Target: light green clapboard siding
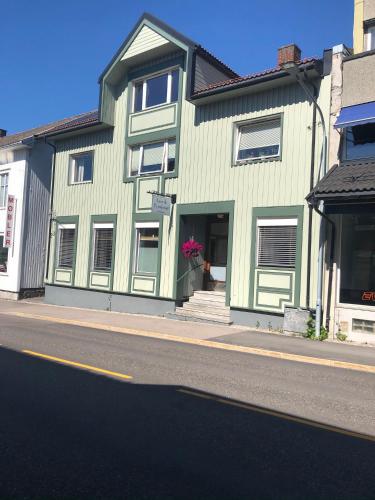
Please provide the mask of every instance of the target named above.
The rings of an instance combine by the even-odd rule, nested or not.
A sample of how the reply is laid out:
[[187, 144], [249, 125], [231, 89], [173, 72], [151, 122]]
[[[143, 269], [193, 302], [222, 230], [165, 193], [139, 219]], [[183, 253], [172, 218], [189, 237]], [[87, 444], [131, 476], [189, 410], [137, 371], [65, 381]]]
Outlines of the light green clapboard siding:
[[140, 54], [159, 47], [168, 43], [168, 40], [157, 33], [152, 29], [148, 26], [144, 25], [136, 36], [126, 52], [122, 58], [122, 60], [129, 59]]
[[[231, 295], [231, 306], [248, 308], [249, 303], [249, 277], [251, 257], [251, 213], [253, 207], [263, 207], [305, 205], [304, 218], [300, 305], [305, 305], [308, 209], [304, 200], [309, 190], [312, 108], [297, 85], [292, 85], [198, 107], [184, 100], [182, 107], [178, 178], [165, 179], [165, 192], [177, 194], [177, 203], [193, 203], [213, 201], [235, 201]], [[109, 131], [78, 136], [60, 143], [56, 163], [56, 178], [54, 211], [56, 215], [80, 215], [75, 280], [75, 286], [87, 287], [90, 223], [90, 216], [97, 214], [118, 214], [113, 290], [128, 292], [132, 224], [133, 194], [136, 183], [123, 183], [125, 131], [127, 93], [125, 88], [116, 101], [113, 140]], [[281, 161], [262, 162], [232, 167], [233, 122], [270, 115], [283, 112], [283, 148]], [[173, 298], [176, 247], [177, 243], [175, 210], [171, 221], [165, 217], [163, 228], [160, 286], [159, 296]], [[67, 186], [69, 154], [91, 148], [95, 149], [94, 172], [93, 185]], [[330, 78], [324, 78], [320, 100], [324, 109], [329, 110]], [[314, 216], [314, 241], [312, 261], [316, 265], [317, 255], [318, 217]], [[321, 128], [318, 124], [316, 155], [318, 159], [321, 143]], [[316, 266], [312, 273], [312, 301], [315, 294]]]

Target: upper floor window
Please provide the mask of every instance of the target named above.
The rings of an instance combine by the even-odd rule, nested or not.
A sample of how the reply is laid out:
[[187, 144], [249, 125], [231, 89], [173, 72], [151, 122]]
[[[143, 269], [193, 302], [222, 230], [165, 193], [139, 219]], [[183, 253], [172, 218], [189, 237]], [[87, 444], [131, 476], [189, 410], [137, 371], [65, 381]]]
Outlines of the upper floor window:
[[371, 24], [366, 27], [365, 28], [365, 41], [364, 45], [365, 50], [374, 50], [375, 48], [375, 24]]
[[358, 125], [353, 127], [349, 127], [346, 129], [345, 138], [346, 159], [349, 160], [366, 158], [375, 157], [375, 123], [368, 123], [370, 124]]
[[72, 155], [70, 158], [70, 183], [73, 184], [89, 182], [92, 182], [93, 166], [93, 151]]
[[175, 165], [175, 154], [176, 144], [175, 139], [170, 139], [162, 142], [148, 143], [131, 147], [129, 157], [129, 170], [130, 176], [141, 175], [145, 175], [155, 173], [165, 173], [174, 171]]
[[271, 119], [267, 119], [248, 123], [238, 127], [237, 140], [235, 155], [235, 161], [238, 162], [276, 157], [280, 155], [281, 129], [281, 117]]
[[8, 187], [9, 173], [2, 173], [4, 174], [0, 174], [0, 207], [6, 207], [7, 201], [8, 191]]
[[296, 263], [297, 233], [297, 218], [273, 218], [267, 219], [259, 218], [257, 221], [257, 265], [268, 267], [281, 267], [294, 268]]
[[138, 81], [134, 84], [133, 99], [133, 111], [137, 112], [151, 107], [158, 106], [163, 104], [176, 102], [178, 99], [179, 73], [179, 68], [175, 69], [172, 69], [166, 72]]

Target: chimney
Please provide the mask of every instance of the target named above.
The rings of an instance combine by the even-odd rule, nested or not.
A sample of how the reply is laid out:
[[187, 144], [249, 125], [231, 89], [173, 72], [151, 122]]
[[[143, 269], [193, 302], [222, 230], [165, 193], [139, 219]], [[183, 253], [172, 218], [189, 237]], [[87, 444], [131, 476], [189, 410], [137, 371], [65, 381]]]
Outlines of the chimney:
[[280, 47], [278, 50], [278, 65], [280, 68], [283, 64], [292, 62], [297, 63], [301, 60], [301, 51], [299, 47], [295, 44], [290, 44]]
[[4, 129], [0, 129], [0, 138], [3, 137], [5, 137], [7, 133], [8, 132]]

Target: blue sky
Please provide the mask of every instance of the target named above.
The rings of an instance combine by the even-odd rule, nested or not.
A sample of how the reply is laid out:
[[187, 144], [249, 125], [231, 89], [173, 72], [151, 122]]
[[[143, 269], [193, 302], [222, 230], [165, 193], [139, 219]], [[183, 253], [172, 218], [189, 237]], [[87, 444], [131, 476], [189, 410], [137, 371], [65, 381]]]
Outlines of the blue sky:
[[23, 130], [68, 116], [95, 109], [98, 102], [97, 78], [143, 12], [150, 12], [206, 48], [239, 73], [246, 74], [275, 66], [277, 47], [292, 42], [298, 43], [304, 56], [321, 56], [323, 49], [342, 43], [352, 45], [353, 0], [156, 0], [54, 0], [14, 0], [3, 3], [1, 12], [0, 127], [12, 132]]

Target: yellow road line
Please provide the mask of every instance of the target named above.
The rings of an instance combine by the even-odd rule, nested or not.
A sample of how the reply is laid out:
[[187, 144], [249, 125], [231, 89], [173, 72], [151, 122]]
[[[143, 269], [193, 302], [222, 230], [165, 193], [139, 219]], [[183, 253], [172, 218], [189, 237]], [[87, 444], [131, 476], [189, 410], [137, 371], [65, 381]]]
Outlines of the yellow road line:
[[32, 319], [61, 324], [72, 325], [87, 328], [96, 329], [124, 334], [158, 339], [199, 346], [215, 348], [220, 350], [245, 353], [259, 356], [309, 364], [334, 368], [339, 368], [356, 371], [375, 374], [375, 365], [369, 365], [302, 355], [276, 351], [260, 348], [227, 344], [215, 341], [197, 339], [144, 330], [121, 327], [98, 323], [75, 320], [27, 313], [8, 311], [1, 311], [0, 314]]
[[132, 376], [124, 374], [103, 369], [89, 365], [83, 364], [76, 362], [40, 353], [28, 350], [22, 350], [22, 353], [37, 357], [44, 359], [58, 362], [65, 365], [72, 366], [85, 369], [93, 372], [113, 376], [119, 378], [128, 380], [133, 378]]
[[340, 434], [365, 440], [375, 442], [375, 437], [370, 435], [358, 433], [353, 431], [350, 431], [336, 427], [295, 416], [286, 414], [272, 410], [251, 405], [252, 404], [238, 402], [216, 396], [185, 389], [178, 389], [177, 391], [191, 396], [214, 401], [219, 403], [244, 409], [251, 411], [276, 417], [285, 420], [294, 422]]

